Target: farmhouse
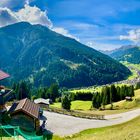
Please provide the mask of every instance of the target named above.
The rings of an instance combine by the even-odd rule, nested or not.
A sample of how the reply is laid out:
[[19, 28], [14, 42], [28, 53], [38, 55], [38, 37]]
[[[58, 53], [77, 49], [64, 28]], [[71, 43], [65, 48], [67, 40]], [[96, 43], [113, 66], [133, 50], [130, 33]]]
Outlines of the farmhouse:
[[11, 124], [15, 126], [19, 126], [22, 129], [28, 131], [39, 131], [40, 127], [39, 114], [39, 107], [40, 109], [39, 105], [36, 104], [29, 100], [30, 99], [24, 98], [26, 99], [23, 99], [19, 101], [14, 103], [11, 107], [9, 111], [11, 118]]

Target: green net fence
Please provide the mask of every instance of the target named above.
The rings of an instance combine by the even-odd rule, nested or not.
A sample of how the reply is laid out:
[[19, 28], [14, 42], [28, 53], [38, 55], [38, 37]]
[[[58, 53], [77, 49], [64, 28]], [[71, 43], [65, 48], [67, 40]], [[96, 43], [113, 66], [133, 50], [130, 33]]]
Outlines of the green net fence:
[[44, 140], [43, 137], [44, 136], [37, 136], [35, 132], [29, 133], [22, 130], [17, 126], [18, 127], [16, 127], [9, 125], [2, 125], [4, 126], [0, 126], [1, 132], [1, 137], [0, 135], [1, 140], [3, 139], [1, 138], [5, 135], [9, 137], [11, 137], [16, 140], [20, 140], [22, 139], [25, 140], [23, 139], [28, 140]]

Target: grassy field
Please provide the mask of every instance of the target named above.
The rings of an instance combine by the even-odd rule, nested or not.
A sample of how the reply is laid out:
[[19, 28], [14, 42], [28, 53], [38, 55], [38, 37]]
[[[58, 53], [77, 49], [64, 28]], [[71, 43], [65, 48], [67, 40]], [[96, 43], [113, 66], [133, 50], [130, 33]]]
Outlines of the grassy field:
[[[74, 110], [85, 110], [83, 111], [90, 110], [91, 109], [92, 103], [91, 101], [82, 101], [78, 100], [76, 101], [72, 101], [71, 104], [71, 109]], [[50, 106], [53, 107], [61, 108], [61, 103], [54, 103], [54, 104]]]
[[58, 136], [54, 136], [50, 135], [49, 134], [48, 139], [57, 140], [139, 140], [140, 138], [140, 117], [136, 118], [135, 119], [125, 123], [117, 125], [106, 127], [102, 128], [92, 129], [85, 130], [81, 132], [71, 136], [62, 138]]

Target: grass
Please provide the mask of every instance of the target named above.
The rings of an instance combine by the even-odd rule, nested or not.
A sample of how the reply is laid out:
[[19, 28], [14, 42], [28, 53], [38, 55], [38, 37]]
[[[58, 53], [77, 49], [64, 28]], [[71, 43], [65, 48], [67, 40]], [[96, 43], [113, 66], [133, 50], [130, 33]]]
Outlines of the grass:
[[51, 138], [48, 134], [48, 139], [49, 137], [53, 140], [139, 140], [140, 138], [140, 117], [138, 117], [128, 122], [121, 124], [107, 127], [92, 129], [85, 130], [81, 132], [71, 136], [63, 137], [55, 136], [51, 136]]
[[[78, 100], [76, 101], [72, 101], [71, 104], [71, 110], [85, 110], [83, 111], [90, 110], [91, 109], [92, 103], [91, 101], [82, 101]], [[61, 103], [53, 103], [55, 104], [51, 105], [51, 107], [61, 108]]]
[[97, 140], [136, 140], [136, 139], [138, 140], [140, 136], [140, 117], [139, 117], [135, 119], [126, 123], [125, 123], [118, 125], [102, 128], [95, 129], [91, 129], [80, 132], [80, 133], [73, 136], [71, 137], [73, 138], [68, 138], [66, 139], [80, 140], [84, 140], [88, 139], [89, 140], [94, 140], [92, 139]]

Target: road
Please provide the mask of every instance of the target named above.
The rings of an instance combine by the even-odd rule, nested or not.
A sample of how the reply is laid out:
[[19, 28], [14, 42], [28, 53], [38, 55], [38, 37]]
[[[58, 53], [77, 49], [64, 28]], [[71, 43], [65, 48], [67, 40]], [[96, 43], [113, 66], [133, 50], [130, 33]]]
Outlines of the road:
[[53, 133], [60, 136], [66, 136], [74, 134], [86, 129], [95, 128], [103, 127], [118, 124], [129, 121], [130, 120], [140, 115], [140, 109], [137, 109], [135, 110], [123, 113], [118, 114], [110, 115], [105, 116], [105, 120], [92, 120], [88, 119], [78, 118], [71, 116], [64, 115], [51, 112], [44, 111], [44, 116], [48, 117], [47, 118], [47, 124], [46, 126], [47, 130], [48, 130]]

